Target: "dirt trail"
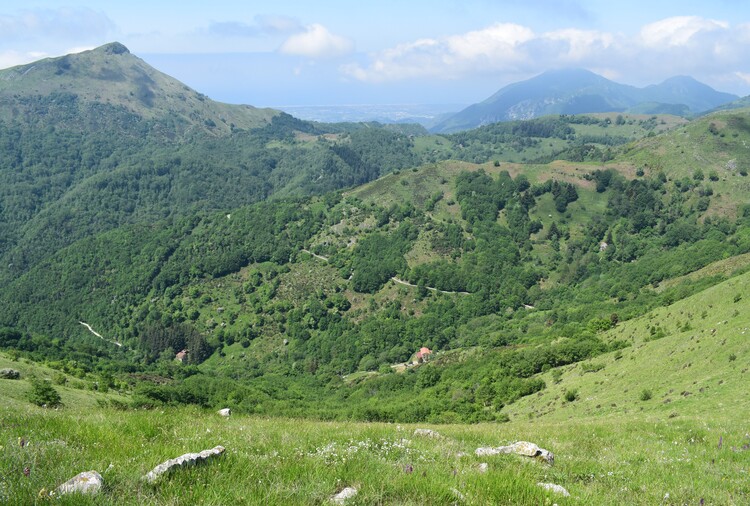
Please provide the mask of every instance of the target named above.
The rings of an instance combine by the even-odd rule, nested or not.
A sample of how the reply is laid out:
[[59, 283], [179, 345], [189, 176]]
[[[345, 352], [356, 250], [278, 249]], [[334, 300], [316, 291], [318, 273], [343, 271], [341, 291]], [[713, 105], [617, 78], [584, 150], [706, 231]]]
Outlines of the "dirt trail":
[[118, 342], [104, 338], [102, 335], [92, 329], [92, 328], [89, 324], [82, 321], [79, 321], [79, 323], [86, 327], [92, 334], [107, 342], [114, 344], [119, 347], [122, 347], [122, 344]]

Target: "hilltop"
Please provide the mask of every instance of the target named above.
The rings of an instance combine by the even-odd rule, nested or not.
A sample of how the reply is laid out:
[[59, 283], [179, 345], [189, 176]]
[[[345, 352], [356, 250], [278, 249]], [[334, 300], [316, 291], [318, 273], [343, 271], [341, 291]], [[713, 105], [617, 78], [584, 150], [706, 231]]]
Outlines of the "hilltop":
[[225, 104], [213, 101], [173, 78], [158, 71], [133, 54], [122, 44], [113, 42], [89, 51], [46, 59], [0, 71], [0, 117], [16, 121], [37, 121], [58, 115], [81, 127], [96, 122], [106, 122], [106, 109], [116, 109], [143, 119], [169, 122], [180, 136], [196, 132], [225, 136], [235, 129], [250, 129], [264, 126], [281, 112], [275, 110]]

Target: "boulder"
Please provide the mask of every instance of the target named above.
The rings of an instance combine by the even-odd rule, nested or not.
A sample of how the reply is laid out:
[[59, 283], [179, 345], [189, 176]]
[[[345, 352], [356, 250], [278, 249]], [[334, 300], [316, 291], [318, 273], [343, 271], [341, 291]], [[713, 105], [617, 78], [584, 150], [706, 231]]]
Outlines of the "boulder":
[[63, 495], [72, 493], [91, 494], [97, 494], [103, 486], [103, 478], [97, 471], [88, 471], [80, 473], [58, 487], [55, 492], [56, 495]]
[[222, 455], [226, 449], [221, 446], [217, 446], [209, 450], [205, 450], [198, 453], [188, 453], [174, 459], [168, 460], [160, 464], [142, 478], [150, 483], [154, 483], [162, 476], [177, 468], [184, 466], [191, 466], [208, 459]]
[[231, 409], [229, 408], [222, 408], [224, 409], [220, 409], [217, 413], [222, 416], [227, 417], [229, 417], [231, 414]]
[[547, 450], [538, 447], [536, 444], [524, 441], [520, 441], [510, 445], [495, 448], [489, 447], [480, 447], [474, 452], [478, 456], [505, 454], [514, 454], [542, 460], [549, 464], [554, 464], [554, 454]]
[[478, 465], [478, 468], [479, 472], [483, 474], [488, 472], [489, 468], [488, 464], [483, 462]]
[[20, 372], [16, 370], [8, 368], [4, 368], [6, 369], [0, 369], [0, 379], [9, 379], [13, 380], [20, 379]]
[[416, 428], [414, 432], [413, 436], [418, 436], [436, 438], [440, 438], [441, 436], [438, 432], [431, 429]]
[[351, 487], [346, 487], [338, 493], [331, 497], [331, 501], [336, 504], [344, 504], [347, 500], [356, 496], [358, 492], [357, 488]]
[[569, 492], [563, 487], [559, 485], [552, 483], [544, 483], [540, 482], [536, 484], [541, 487], [551, 491], [562, 495], [566, 497], [570, 496]]

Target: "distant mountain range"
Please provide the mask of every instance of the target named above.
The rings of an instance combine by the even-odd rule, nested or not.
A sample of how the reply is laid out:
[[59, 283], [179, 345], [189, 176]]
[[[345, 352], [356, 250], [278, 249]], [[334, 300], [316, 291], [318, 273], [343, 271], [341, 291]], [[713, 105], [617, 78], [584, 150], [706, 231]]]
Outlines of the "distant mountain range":
[[673, 77], [657, 85], [652, 85], [642, 88], [617, 83], [587, 70], [577, 69], [548, 71], [531, 79], [506, 86], [484, 101], [470, 106], [440, 122], [430, 130], [435, 133], [447, 133], [469, 129], [494, 122], [529, 119], [552, 114], [576, 114], [600, 112], [621, 112], [651, 114], [670, 114], [689, 116], [713, 109], [738, 99], [736, 95], [720, 92], [687, 76]]

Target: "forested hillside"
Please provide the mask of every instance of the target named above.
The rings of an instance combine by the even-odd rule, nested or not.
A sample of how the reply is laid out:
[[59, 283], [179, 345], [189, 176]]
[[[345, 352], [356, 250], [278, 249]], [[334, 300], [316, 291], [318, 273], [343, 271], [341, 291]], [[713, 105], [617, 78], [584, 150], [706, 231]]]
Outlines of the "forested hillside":
[[[419, 127], [366, 124], [317, 124], [272, 112], [254, 124], [213, 129], [211, 115], [192, 118], [170, 107], [175, 83], [150, 72], [154, 94], [150, 106], [134, 92], [99, 100], [91, 88], [121, 62], [137, 63], [121, 46], [105, 46], [77, 59], [51, 60], [10, 74], [12, 87], [0, 89], [0, 177], [0, 348], [78, 377], [82, 387], [117, 389], [129, 397], [125, 407], [189, 404], [268, 414], [340, 419], [435, 422], [508, 420], [514, 402], [549, 388], [543, 373], [633, 346], [633, 341], [613, 332], [626, 322], [697, 293], [747, 269], [750, 240], [747, 173], [750, 136], [747, 109], [721, 112], [690, 121], [670, 116], [596, 115], [551, 117], [492, 125], [452, 136], [429, 136]], [[59, 77], [64, 91], [51, 92], [32, 79], [23, 94], [16, 80], [42, 72]], [[116, 79], [124, 89], [136, 84], [126, 65]], [[212, 115], [225, 108], [196, 98]], [[667, 331], [655, 323], [648, 330], [655, 340]]]
[[[683, 176], [668, 169], [630, 162], [632, 146], [608, 164], [571, 162], [529, 165], [487, 163], [479, 165], [448, 161], [397, 172], [345, 193], [332, 192], [323, 197], [268, 201], [218, 212], [202, 211], [121, 226], [74, 241], [6, 283], [2, 304], [3, 346], [110, 382], [112, 386], [135, 390], [137, 404], [192, 403], [207, 406], [229, 405], [238, 410], [336, 418], [412, 421], [504, 420], [504, 406], [547, 387], [535, 374], [631, 345], [627, 340], [604, 338], [601, 333], [654, 308], [671, 303], [719, 281], [722, 277], [686, 278], [661, 290], [661, 283], [750, 250], [749, 213], [744, 206], [742, 170]], [[687, 131], [699, 131], [719, 122], [737, 151], [748, 134], [741, 127], [742, 112], [689, 125]], [[421, 346], [433, 350], [428, 364], [408, 366]], [[419, 390], [429, 399], [415, 405], [410, 399]], [[680, 131], [648, 138], [668, 142]], [[94, 336], [80, 321], [90, 325], [105, 338]], [[174, 359], [183, 348], [188, 353], [182, 363]], [[341, 146], [318, 140], [332, 152]], [[359, 130], [350, 132], [353, 151]]]

